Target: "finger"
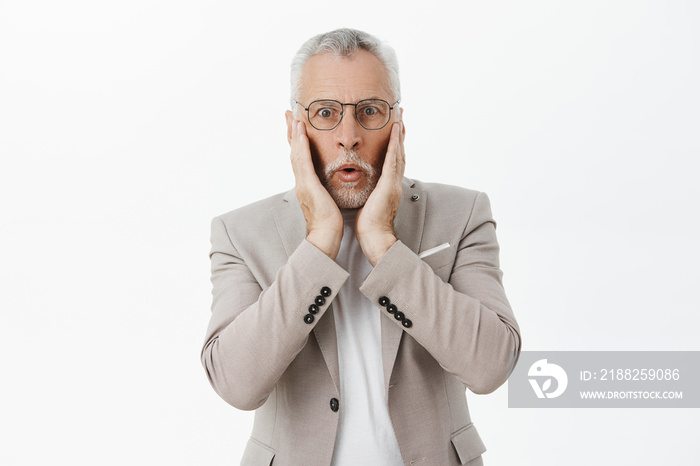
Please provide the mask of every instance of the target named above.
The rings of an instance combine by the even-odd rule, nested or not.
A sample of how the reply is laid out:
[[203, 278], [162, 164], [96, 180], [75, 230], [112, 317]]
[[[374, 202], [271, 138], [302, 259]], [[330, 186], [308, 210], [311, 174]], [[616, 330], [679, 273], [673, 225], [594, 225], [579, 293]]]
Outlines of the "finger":
[[402, 177], [404, 172], [405, 166], [405, 156], [404, 143], [405, 135], [403, 123], [402, 121], [398, 121], [398, 131], [399, 135], [398, 139], [397, 156], [397, 164], [400, 175]]
[[403, 164], [405, 168], [405, 155], [406, 157], [404, 146], [405, 134], [405, 130], [404, 126], [403, 121], [399, 121], [400, 126], [399, 128], [400, 154]]
[[293, 126], [292, 149], [291, 159], [294, 173], [297, 183], [308, 187], [313, 186], [321, 187], [321, 183], [316, 173], [312, 160], [309, 141], [304, 122], [296, 120]]
[[305, 133], [302, 122], [298, 121], [296, 123], [297, 128], [295, 140], [295, 153], [298, 162], [302, 168], [306, 168], [307, 163], [310, 159], [310, 152], [308, 144], [308, 140]]
[[300, 162], [301, 157], [300, 153], [304, 149], [300, 147], [299, 138], [298, 125], [298, 121], [294, 120], [292, 124], [292, 134], [290, 146], [291, 149], [290, 154], [290, 159], [292, 166], [295, 178], [298, 179], [301, 174], [301, 160]]
[[400, 132], [400, 125], [398, 121], [392, 125], [392, 129], [389, 143], [382, 170], [382, 178], [389, 177], [387, 178], [394, 179], [398, 176], [402, 176], [403, 174], [401, 155]]
[[308, 157], [310, 160], [310, 151], [308, 145], [308, 141], [302, 128], [302, 123], [296, 119], [292, 125], [291, 158], [293, 166], [296, 169], [303, 168]]
[[292, 123], [292, 137], [291, 141], [294, 142], [298, 137], [298, 125], [299, 121], [295, 119], [294, 119]]

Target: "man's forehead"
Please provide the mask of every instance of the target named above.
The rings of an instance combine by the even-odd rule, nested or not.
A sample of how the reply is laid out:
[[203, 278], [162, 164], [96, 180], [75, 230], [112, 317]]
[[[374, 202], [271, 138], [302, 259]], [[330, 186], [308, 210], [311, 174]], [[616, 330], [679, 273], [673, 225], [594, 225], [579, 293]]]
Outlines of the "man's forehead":
[[301, 83], [301, 93], [304, 98], [323, 99], [364, 99], [371, 98], [390, 99], [388, 72], [384, 64], [370, 52], [361, 49], [348, 56], [339, 56], [329, 52], [324, 52], [314, 55], [308, 59], [302, 70]]

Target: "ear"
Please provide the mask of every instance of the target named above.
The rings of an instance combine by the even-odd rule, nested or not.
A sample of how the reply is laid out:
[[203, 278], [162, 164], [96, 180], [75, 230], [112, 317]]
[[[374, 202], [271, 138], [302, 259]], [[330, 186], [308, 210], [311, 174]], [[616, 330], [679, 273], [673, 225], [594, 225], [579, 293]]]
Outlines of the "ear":
[[291, 146], [292, 132], [292, 125], [294, 121], [294, 115], [292, 111], [288, 109], [285, 113], [285, 117], [287, 125], [287, 136], [288, 142]]
[[405, 134], [406, 130], [405, 128], [405, 124], [403, 121], [403, 111], [404, 111], [403, 107], [400, 108], [399, 117], [399, 121], [401, 121], [401, 129], [402, 133], [401, 136], [401, 140], [405, 139]]

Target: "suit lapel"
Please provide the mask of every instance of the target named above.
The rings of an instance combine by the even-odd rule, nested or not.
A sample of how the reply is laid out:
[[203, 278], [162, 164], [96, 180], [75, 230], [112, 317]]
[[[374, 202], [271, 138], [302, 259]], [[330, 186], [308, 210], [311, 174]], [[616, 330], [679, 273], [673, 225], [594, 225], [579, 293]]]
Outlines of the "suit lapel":
[[273, 216], [286, 253], [288, 258], [293, 253], [306, 236], [306, 223], [298, 201], [292, 189], [284, 195], [282, 203], [273, 209]]
[[[398, 239], [414, 252], [418, 254], [423, 232], [426, 209], [427, 193], [414, 188], [414, 182], [404, 177], [402, 197], [394, 224], [394, 228]], [[401, 327], [392, 322], [386, 313], [381, 313], [382, 357], [383, 363], [385, 388], [387, 396], [390, 379], [403, 331]]]
[[402, 199], [394, 223], [394, 227], [397, 237], [407, 246], [417, 254], [419, 250], [422, 237], [426, 210], [427, 193], [416, 188], [413, 181], [404, 177]]
[[[305, 238], [307, 225], [293, 189], [283, 196], [283, 203], [273, 210], [273, 214], [278, 231], [281, 238], [288, 258]], [[337, 391], [340, 393], [339, 369], [337, 339], [334, 322], [333, 308], [331, 304], [313, 330], [314, 334]]]

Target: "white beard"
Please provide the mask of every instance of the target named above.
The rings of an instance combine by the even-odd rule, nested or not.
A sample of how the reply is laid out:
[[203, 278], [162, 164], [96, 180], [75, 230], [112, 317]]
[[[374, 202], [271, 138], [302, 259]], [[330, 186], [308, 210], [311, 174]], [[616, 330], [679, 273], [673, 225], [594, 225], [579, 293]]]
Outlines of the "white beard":
[[[346, 149], [345, 153], [335, 161], [325, 167], [322, 183], [338, 206], [339, 208], [348, 209], [356, 209], [363, 206], [376, 186], [378, 179], [377, 171], [368, 163], [361, 160], [359, 156], [355, 151]], [[366, 176], [366, 184], [362, 189], [358, 190], [354, 188], [361, 180], [354, 182], [341, 182], [341, 186], [337, 188], [331, 185], [330, 181], [336, 171], [343, 165], [351, 163], [359, 166]]]

